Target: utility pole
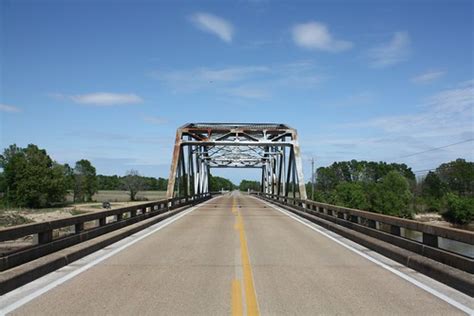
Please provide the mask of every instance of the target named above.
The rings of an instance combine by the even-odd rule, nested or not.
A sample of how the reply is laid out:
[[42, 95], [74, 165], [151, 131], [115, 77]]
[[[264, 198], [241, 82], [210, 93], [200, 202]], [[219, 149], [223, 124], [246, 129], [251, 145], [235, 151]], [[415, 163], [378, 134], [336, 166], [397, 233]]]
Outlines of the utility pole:
[[314, 158], [315, 157], [311, 158], [311, 184], [312, 188], [311, 195], [311, 200], [314, 200], [314, 179], [315, 181], [314, 176]]

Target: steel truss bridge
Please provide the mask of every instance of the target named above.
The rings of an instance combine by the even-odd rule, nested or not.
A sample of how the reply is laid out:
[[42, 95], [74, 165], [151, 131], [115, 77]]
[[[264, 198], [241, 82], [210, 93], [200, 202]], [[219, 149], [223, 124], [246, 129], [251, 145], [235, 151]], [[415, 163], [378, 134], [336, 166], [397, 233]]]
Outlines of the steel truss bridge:
[[284, 124], [264, 123], [189, 123], [177, 129], [167, 193], [169, 198], [205, 193], [209, 192], [209, 177], [211, 168], [261, 168], [261, 192], [283, 196], [290, 196], [306, 199], [301, 154], [296, 130]]

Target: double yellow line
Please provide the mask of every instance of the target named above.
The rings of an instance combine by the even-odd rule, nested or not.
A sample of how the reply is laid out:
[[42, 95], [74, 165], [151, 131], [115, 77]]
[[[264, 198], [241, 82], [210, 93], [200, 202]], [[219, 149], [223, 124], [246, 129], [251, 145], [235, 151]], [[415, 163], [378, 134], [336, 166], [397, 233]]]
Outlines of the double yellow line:
[[[252, 316], [258, 316], [259, 312], [253, 278], [252, 268], [251, 267], [246, 237], [244, 227], [243, 219], [239, 211], [236, 206], [235, 196], [232, 205], [232, 211], [236, 217], [235, 229], [239, 232], [241, 255], [241, 259], [243, 271], [243, 279], [247, 311], [247, 315]], [[242, 293], [240, 280], [234, 279], [232, 283], [232, 316], [243, 315]]]

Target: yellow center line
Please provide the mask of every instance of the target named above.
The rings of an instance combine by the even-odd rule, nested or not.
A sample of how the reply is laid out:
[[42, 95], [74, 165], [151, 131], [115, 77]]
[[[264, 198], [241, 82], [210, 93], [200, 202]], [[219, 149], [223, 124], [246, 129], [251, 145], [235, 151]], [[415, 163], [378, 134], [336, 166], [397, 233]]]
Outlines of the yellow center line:
[[253, 275], [250, 260], [245, 232], [243, 219], [240, 213], [236, 207], [235, 198], [233, 200], [232, 212], [237, 216], [237, 221], [235, 227], [239, 233], [241, 253], [241, 258], [243, 270], [243, 277], [246, 302], [247, 311], [247, 315], [252, 316], [258, 316], [259, 312], [255, 289], [254, 286]]
[[242, 299], [241, 285], [239, 280], [235, 279], [232, 282], [232, 316], [242, 316], [243, 314]]

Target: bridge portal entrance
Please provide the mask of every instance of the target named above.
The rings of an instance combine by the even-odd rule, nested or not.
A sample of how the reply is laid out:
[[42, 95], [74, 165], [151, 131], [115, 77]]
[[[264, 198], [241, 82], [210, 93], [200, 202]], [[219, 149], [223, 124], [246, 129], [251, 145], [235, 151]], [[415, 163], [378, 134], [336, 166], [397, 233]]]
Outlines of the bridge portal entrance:
[[261, 168], [261, 191], [265, 193], [296, 197], [306, 200], [306, 194], [300, 149], [296, 130], [284, 124], [264, 123], [189, 123], [177, 129], [167, 192], [168, 198], [192, 195], [209, 192], [209, 176], [212, 168]]

